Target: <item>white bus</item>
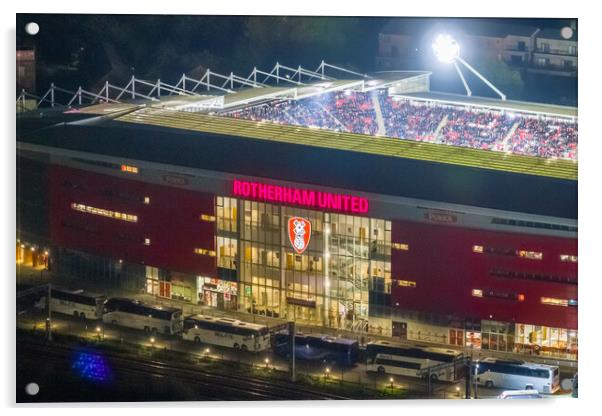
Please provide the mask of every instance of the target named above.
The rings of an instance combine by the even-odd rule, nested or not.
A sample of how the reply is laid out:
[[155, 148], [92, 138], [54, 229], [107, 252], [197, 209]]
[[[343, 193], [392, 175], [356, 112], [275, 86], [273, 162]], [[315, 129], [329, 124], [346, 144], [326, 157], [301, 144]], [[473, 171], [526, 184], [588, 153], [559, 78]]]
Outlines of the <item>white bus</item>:
[[463, 354], [457, 351], [434, 347], [412, 346], [386, 341], [376, 341], [368, 344], [366, 349], [367, 361], [367, 370], [383, 374], [401, 375], [405, 376], [427, 378], [430, 374], [431, 380], [454, 381], [463, 377], [465, 373], [465, 363]]
[[227, 347], [247, 351], [258, 352], [266, 350], [270, 347], [270, 334], [267, 326], [243, 322], [235, 319], [211, 317], [197, 314], [187, 317], [184, 321], [184, 327], [182, 337], [184, 340]]
[[[103, 295], [86, 292], [82, 290], [70, 290], [57, 288], [51, 290], [50, 304], [51, 312], [55, 312], [70, 315], [84, 319], [99, 319], [102, 315], [103, 305], [107, 298]], [[46, 309], [46, 304], [47, 290], [35, 305], [37, 308]]]
[[182, 309], [152, 305], [134, 299], [118, 298], [111, 298], [104, 304], [103, 315], [103, 322], [126, 327], [143, 330], [148, 333], [176, 334], [181, 332], [182, 328]]
[[477, 362], [477, 384], [482, 386], [521, 390], [535, 390], [540, 393], [553, 394], [560, 388], [559, 377], [559, 368], [555, 366], [527, 362], [515, 360], [504, 360], [492, 358], [487, 358]]

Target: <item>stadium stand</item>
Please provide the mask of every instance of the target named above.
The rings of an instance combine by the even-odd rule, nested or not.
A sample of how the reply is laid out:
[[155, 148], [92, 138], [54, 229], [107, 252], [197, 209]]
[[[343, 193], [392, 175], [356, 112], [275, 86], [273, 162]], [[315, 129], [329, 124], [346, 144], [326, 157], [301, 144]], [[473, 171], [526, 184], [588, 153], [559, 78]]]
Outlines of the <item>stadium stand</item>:
[[[306, 99], [294, 100], [279, 100], [220, 114], [235, 118], [295, 125], [368, 135], [376, 135], [378, 131], [377, 111], [380, 111], [385, 124], [386, 136], [419, 141], [427, 141], [456, 146], [499, 151], [545, 158], [577, 159], [578, 123], [572, 121], [549, 117], [538, 117], [531, 115], [490, 110], [473, 107], [413, 101], [393, 98], [384, 90], [368, 92], [357, 92], [348, 90], [328, 93]], [[380, 108], [375, 108], [371, 94], [376, 94]]]

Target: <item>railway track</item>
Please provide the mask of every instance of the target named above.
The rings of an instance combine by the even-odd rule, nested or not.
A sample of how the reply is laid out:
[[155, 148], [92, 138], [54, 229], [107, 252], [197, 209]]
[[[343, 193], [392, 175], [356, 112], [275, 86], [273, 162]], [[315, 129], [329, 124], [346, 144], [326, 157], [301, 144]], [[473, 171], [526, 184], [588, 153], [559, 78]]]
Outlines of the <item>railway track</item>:
[[[152, 360], [144, 360], [102, 351], [102, 356], [110, 362], [114, 372], [125, 379], [134, 378], [145, 379], [149, 377], [160, 378], [173, 378], [187, 385], [198, 389], [200, 400], [347, 400], [351, 398], [311, 389], [281, 380], [267, 380], [230, 374], [226, 375], [184, 365]], [[32, 357], [44, 357], [45, 361], [52, 360], [63, 363], [68, 362], [74, 353], [73, 349], [59, 345], [24, 342], [18, 345], [18, 354], [28, 355]]]

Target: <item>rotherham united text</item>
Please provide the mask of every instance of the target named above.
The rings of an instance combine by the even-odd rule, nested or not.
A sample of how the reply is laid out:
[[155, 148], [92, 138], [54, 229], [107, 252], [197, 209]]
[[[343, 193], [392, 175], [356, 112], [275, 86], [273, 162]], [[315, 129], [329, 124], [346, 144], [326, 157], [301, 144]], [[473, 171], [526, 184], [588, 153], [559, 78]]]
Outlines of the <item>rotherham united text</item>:
[[239, 180], [234, 180], [233, 185], [233, 194], [236, 196], [270, 202], [287, 204], [329, 210], [356, 213], [367, 213], [369, 208], [369, 204], [367, 199], [362, 197], [303, 189], [286, 187]]

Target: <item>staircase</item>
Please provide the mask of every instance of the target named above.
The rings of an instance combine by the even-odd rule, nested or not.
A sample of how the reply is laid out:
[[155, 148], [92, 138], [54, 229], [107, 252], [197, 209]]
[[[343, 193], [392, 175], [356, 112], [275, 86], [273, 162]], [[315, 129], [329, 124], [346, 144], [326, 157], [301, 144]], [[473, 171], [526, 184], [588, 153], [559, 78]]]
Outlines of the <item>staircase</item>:
[[374, 110], [376, 115], [377, 124], [378, 126], [377, 135], [382, 136], [386, 136], [387, 132], [386, 133], [386, 128], [382, 114], [382, 112], [379, 100], [377, 94], [372, 94], [371, 97], [373, 105]]
[[433, 135], [434, 137], [434, 141], [437, 143], [441, 143], [440, 138], [440, 134], [442, 130], [446, 125], [448, 121], [448, 118], [445, 114], [443, 118], [437, 127]]
[[346, 127], [344, 126], [342, 122], [341, 122], [327, 109], [321, 104], [320, 103], [316, 103], [329, 117], [335, 121], [335, 123], [341, 127], [342, 131], [347, 131]]
[[504, 151], [508, 151], [509, 149], [508, 147], [508, 143], [514, 134], [518, 127], [520, 123], [521, 122], [517, 121], [513, 125], [502, 141], [502, 147]]

